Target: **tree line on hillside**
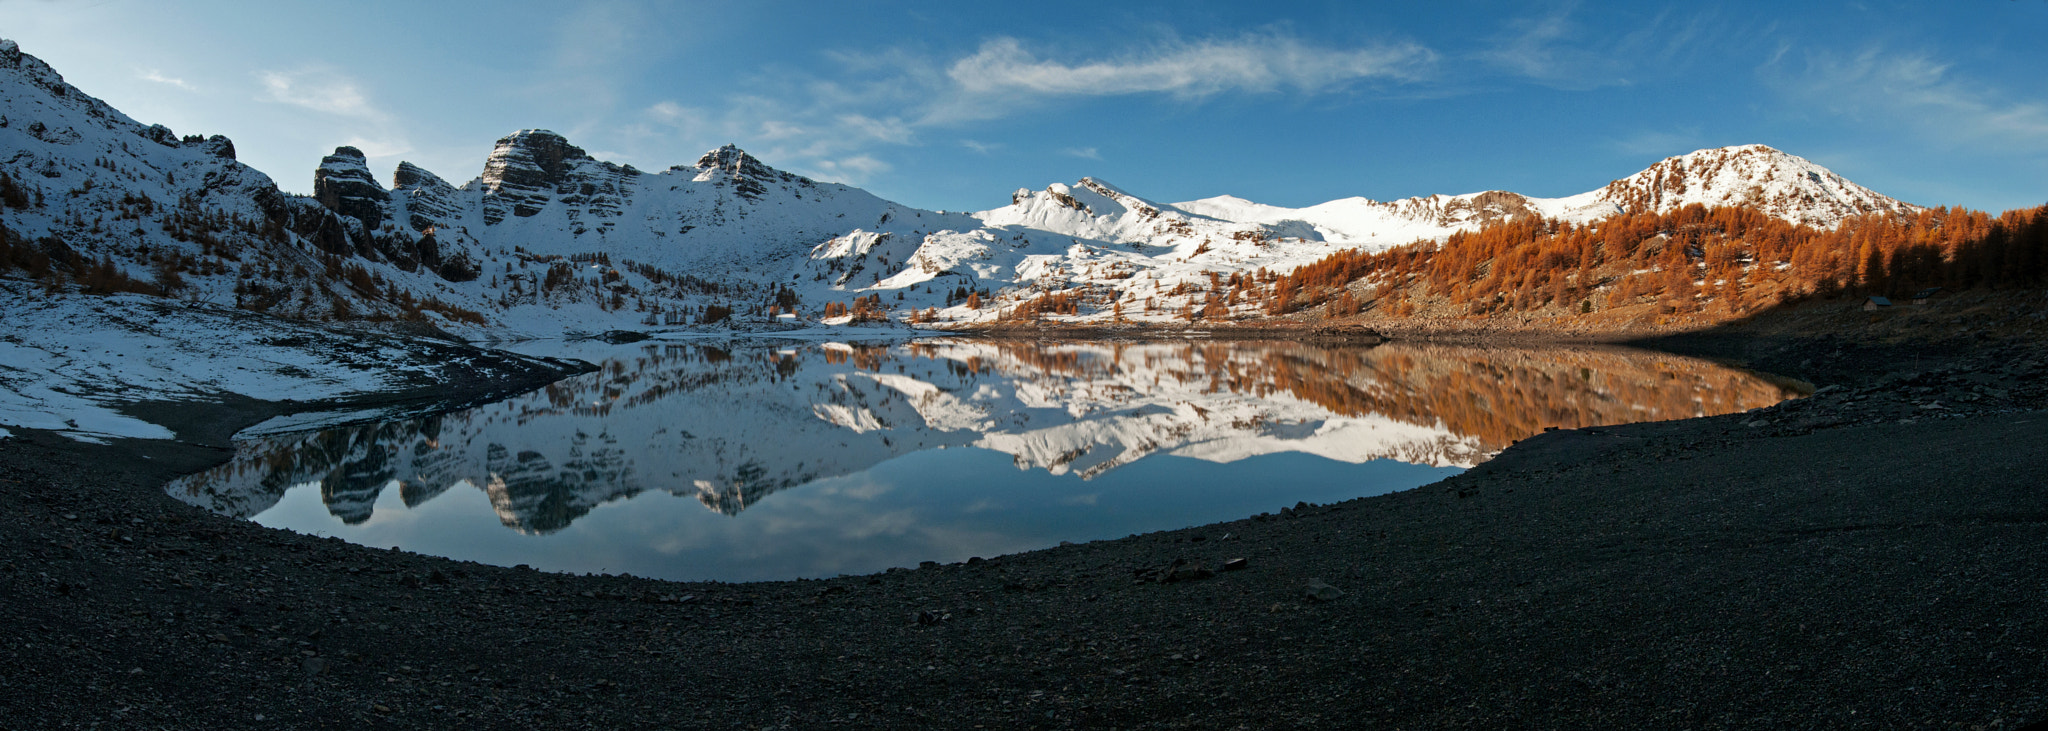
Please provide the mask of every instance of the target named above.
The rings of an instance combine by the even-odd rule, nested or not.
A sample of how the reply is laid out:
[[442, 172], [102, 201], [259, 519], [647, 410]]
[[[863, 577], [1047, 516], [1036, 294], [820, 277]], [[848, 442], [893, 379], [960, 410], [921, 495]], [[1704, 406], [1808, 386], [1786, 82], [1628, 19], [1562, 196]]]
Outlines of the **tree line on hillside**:
[[1370, 283], [1379, 315], [1412, 315], [1418, 297], [1472, 316], [1560, 308], [1570, 313], [1654, 302], [1666, 312], [1734, 315], [1812, 296], [1904, 295], [1936, 287], [1951, 289], [2048, 286], [2048, 206], [2010, 211], [1998, 216], [1959, 208], [1932, 208], [1911, 216], [1876, 214], [1852, 217], [1833, 230], [1790, 223], [1749, 207], [1708, 208], [1697, 204], [1668, 212], [1621, 214], [1586, 224], [1524, 218], [1455, 234], [1440, 243], [1420, 242], [1379, 252], [1343, 251], [1275, 278], [1261, 291], [1267, 315], [1281, 315], [1321, 306], [1331, 316], [1353, 315], [1362, 308], [1356, 283]]

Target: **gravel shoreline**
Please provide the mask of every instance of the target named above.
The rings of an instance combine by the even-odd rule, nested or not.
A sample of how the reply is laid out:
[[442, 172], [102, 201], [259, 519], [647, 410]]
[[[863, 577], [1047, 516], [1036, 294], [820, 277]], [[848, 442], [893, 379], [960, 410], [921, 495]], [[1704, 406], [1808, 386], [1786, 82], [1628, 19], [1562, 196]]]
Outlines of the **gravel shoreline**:
[[172, 500], [160, 487], [171, 476], [220, 459], [219, 447], [156, 441], [87, 445], [30, 430], [0, 444], [0, 708], [17, 727], [398, 728], [480, 727], [985, 728], [2013, 727], [2048, 718], [2048, 540], [2048, 350], [2031, 339], [1887, 343], [1743, 333], [1669, 338], [1658, 345], [1808, 380], [1823, 389], [1813, 397], [1744, 415], [1545, 433], [1464, 474], [1416, 490], [1222, 523], [958, 564], [820, 581], [726, 584], [554, 575], [365, 548], [225, 519]]

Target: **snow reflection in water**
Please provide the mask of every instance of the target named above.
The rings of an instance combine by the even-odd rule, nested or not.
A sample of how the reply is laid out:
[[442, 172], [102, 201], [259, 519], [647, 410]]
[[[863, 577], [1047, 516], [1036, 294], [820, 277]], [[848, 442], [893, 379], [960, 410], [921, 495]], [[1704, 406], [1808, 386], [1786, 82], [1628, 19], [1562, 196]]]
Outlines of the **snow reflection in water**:
[[688, 579], [750, 580], [867, 572], [926, 560], [949, 561], [1236, 518], [1305, 501], [1322, 503], [1404, 489], [1441, 479], [1541, 430], [1719, 414], [1769, 405], [1795, 394], [1750, 374], [1668, 354], [1605, 348], [1488, 349], [1424, 345], [1336, 346], [1280, 341], [1154, 343], [940, 340], [888, 345], [803, 344], [606, 346], [602, 370], [485, 407], [431, 417], [249, 438], [231, 463], [168, 486], [182, 500], [272, 526], [488, 563]]

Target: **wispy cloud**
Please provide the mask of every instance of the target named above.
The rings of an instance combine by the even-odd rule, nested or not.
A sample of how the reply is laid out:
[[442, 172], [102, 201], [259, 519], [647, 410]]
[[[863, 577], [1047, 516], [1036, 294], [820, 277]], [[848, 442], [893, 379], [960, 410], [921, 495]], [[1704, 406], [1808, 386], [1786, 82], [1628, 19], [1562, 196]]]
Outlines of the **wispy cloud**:
[[1102, 158], [1097, 147], [1081, 147], [1079, 148], [1066, 148], [1061, 150], [1060, 154], [1084, 159], [1097, 160], [1101, 160]]
[[1268, 33], [1229, 39], [1172, 42], [1114, 58], [1073, 63], [1039, 58], [1015, 38], [997, 38], [984, 42], [976, 53], [951, 64], [946, 74], [969, 94], [1020, 93], [1054, 96], [1073, 95], [1095, 96], [1160, 93], [1184, 97], [1204, 97], [1228, 91], [1270, 92], [1288, 89], [1310, 93], [1362, 79], [1412, 80], [1422, 75], [1436, 55], [1425, 47], [1408, 43], [1349, 48], [1315, 47], [1290, 36]]
[[890, 165], [870, 155], [856, 155], [837, 159], [820, 159], [811, 161], [807, 166], [820, 177], [856, 181], [865, 180], [873, 176], [894, 169]]
[[368, 137], [358, 135], [347, 138], [344, 144], [359, 149], [370, 159], [377, 159], [393, 157], [411, 152], [413, 148], [402, 138]]
[[136, 73], [137, 78], [178, 88], [187, 91], [196, 91], [195, 87], [182, 79], [165, 76], [157, 69], [138, 69]]
[[[888, 171], [887, 149], [927, 144], [932, 131], [1013, 116], [1068, 99], [1149, 95], [1193, 105], [1227, 94], [1311, 96], [1414, 83], [1432, 75], [1438, 54], [1426, 47], [1408, 41], [1340, 46], [1315, 44], [1277, 30], [1183, 41], [1172, 37], [1118, 51], [1082, 56], [1032, 46], [1014, 37], [995, 37], [980, 42], [973, 51], [947, 57], [897, 48], [863, 52], [826, 52], [824, 71], [799, 71], [781, 67], [764, 70], [748, 81], [748, 92], [699, 109], [668, 102], [648, 109], [634, 134], [679, 136], [701, 144], [730, 141], [763, 146], [755, 152], [820, 177], [854, 183]], [[959, 145], [985, 155], [1001, 146], [990, 142], [954, 138]], [[1100, 160], [1098, 149], [1076, 147], [1061, 154]]]
[[1789, 69], [1791, 53], [1782, 55], [1760, 69], [1760, 74], [1783, 95], [1815, 109], [1856, 119], [1906, 124], [1936, 144], [1977, 146], [1989, 149], [2034, 152], [2048, 151], [2048, 99], [2026, 98], [1954, 72], [1954, 66], [1926, 52], [1903, 52], [1873, 45], [1853, 55], [1817, 49], [1803, 54], [1804, 66]]
[[1637, 77], [1667, 74], [1709, 47], [1729, 51], [1731, 45], [1747, 44], [1764, 35], [1703, 13], [1680, 15], [1668, 10], [1633, 20], [1605, 18], [1599, 30], [1575, 19], [1579, 2], [1560, 3], [1543, 14], [1509, 19], [1474, 57], [1486, 65], [1543, 85], [1564, 90], [1583, 90], [1636, 83]]
[[1570, 17], [1576, 2], [1555, 8], [1543, 16], [1512, 19], [1492, 47], [1481, 52], [1479, 56], [1511, 73], [1539, 81], [1576, 88], [1591, 88], [1627, 82], [1621, 77], [1622, 65], [1614, 55], [1596, 52], [1584, 44], [1583, 30]]
[[258, 75], [267, 95], [267, 101], [287, 104], [327, 114], [369, 118], [385, 116], [372, 105], [355, 81], [334, 71], [322, 69], [291, 71], [261, 71]]
[[317, 113], [313, 123], [328, 126], [345, 145], [355, 147], [371, 158], [387, 158], [407, 153], [413, 149], [395, 118], [376, 105], [357, 81], [332, 69], [311, 68], [292, 71], [261, 71], [257, 75], [264, 92], [263, 101], [282, 104]]

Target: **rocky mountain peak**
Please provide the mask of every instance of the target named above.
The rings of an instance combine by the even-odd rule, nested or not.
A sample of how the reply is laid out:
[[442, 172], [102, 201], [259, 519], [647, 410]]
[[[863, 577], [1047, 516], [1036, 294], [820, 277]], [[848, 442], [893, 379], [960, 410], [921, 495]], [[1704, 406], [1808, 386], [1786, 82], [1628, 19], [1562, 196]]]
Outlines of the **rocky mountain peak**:
[[488, 159], [481, 179], [487, 191], [496, 192], [508, 186], [527, 188], [552, 187], [566, 180], [566, 174], [574, 161], [591, 159], [585, 151], [571, 144], [560, 134], [545, 129], [525, 129], [499, 139]]
[[736, 173], [750, 167], [767, 167], [755, 158], [734, 144], [729, 143], [703, 154], [695, 164], [699, 169], [712, 168], [720, 168]]
[[509, 216], [528, 217], [539, 214], [550, 201], [559, 200], [581, 212], [588, 212], [600, 218], [616, 217], [628, 193], [622, 182], [640, 174], [638, 170], [596, 160], [555, 132], [530, 128], [499, 139], [478, 182], [484, 191], [485, 224], [494, 225]]
[[446, 188], [451, 190], [454, 188], [442, 178], [434, 173], [407, 161], [401, 161], [395, 169], [393, 179], [393, 189], [405, 190], [423, 188]]
[[722, 175], [733, 183], [736, 194], [750, 200], [757, 200], [766, 193], [766, 184], [781, 182], [800, 182], [808, 186], [810, 181], [768, 166], [733, 144], [728, 144], [703, 154], [696, 163], [699, 172], [696, 181], [715, 181]]
[[358, 148], [343, 145], [324, 158], [314, 174], [313, 195], [322, 205], [339, 214], [359, 219], [369, 229], [375, 229], [384, 222], [390, 198], [389, 193], [377, 184], [367, 165], [367, 158]]
[[1808, 160], [1758, 143], [1702, 150], [1661, 160], [1635, 175], [1611, 183], [1599, 192], [1600, 198], [1630, 211], [1670, 210], [1694, 203], [1710, 206], [1750, 206], [1786, 220], [1831, 229], [1850, 216], [1880, 212], [1913, 213], [1921, 208], [1872, 191]]
[[456, 188], [434, 173], [409, 162], [401, 161], [393, 174], [393, 192], [405, 196], [408, 225], [415, 231], [426, 231], [456, 217], [460, 210]]

